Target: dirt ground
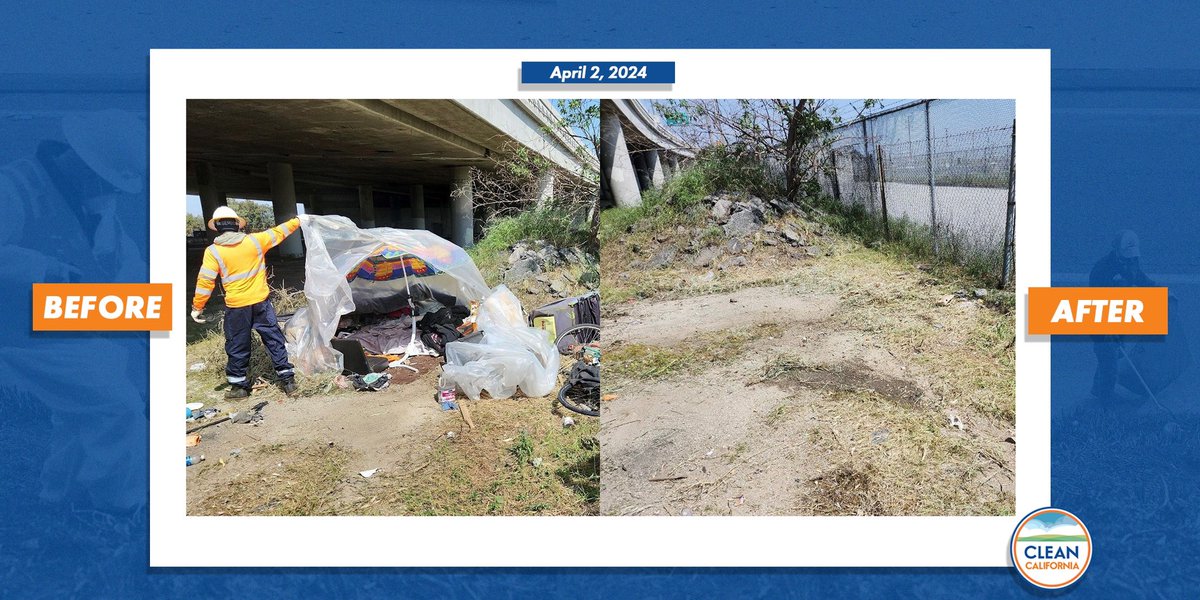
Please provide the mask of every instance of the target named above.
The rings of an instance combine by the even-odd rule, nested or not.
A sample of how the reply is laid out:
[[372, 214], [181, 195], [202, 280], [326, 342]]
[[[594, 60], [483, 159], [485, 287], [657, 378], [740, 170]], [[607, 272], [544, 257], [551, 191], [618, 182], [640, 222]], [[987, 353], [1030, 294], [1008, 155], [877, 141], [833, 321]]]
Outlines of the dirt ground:
[[632, 236], [602, 250], [602, 281], [610, 293], [632, 299], [606, 308], [604, 392], [617, 398], [602, 404], [601, 515], [919, 515], [1012, 514], [1014, 510], [1015, 412], [1011, 314], [1002, 314], [919, 269], [797, 220], [818, 253], [759, 243], [748, 253], [748, 267], [717, 272], [693, 266], [687, 253], [664, 269], [618, 273], [605, 267], [686, 243], [686, 236]]
[[[394, 383], [381, 392], [354, 392], [308, 378], [300, 381], [302, 390], [315, 385], [318, 393], [290, 399], [275, 387], [258, 388], [248, 400], [231, 403], [224, 400], [222, 352], [209, 330], [219, 331], [219, 300], [206, 325], [189, 327], [189, 359], [188, 402], [198, 401], [223, 413], [247, 409], [266, 400], [260, 423], [225, 422], [200, 430], [200, 445], [187, 448], [187, 455], [205, 455], [205, 461], [187, 468], [187, 510], [190, 515], [359, 515], [595, 514], [599, 504], [599, 419], [564, 412], [551, 397], [471, 400], [459, 398], [461, 410], [443, 411], [434, 396], [442, 360], [420, 356], [409, 361], [422, 371], [418, 376], [404, 369], [389, 369]], [[302, 287], [302, 262], [284, 261], [272, 265], [272, 286]], [[527, 309], [535, 303], [517, 291]], [[563, 417], [571, 416], [576, 424], [565, 428]], [[563, 357], [564, 372], [570, 369], [569, 357]], [[469, 413], [474, 429], [462, 416]], [[255, 338], [255, 353], [263, 351]], [[189, 429], [205, 421], [186, 424]]]

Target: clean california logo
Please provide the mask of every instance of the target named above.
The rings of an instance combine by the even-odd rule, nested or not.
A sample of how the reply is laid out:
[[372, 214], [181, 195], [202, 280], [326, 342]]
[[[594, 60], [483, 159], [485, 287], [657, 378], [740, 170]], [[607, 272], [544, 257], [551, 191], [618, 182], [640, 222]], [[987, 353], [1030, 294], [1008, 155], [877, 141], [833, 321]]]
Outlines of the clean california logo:
[[1070, 585], [1081, 577], [1090, 563], [1092, 544], [1087, 528], [1075, 515], [1063, 510], [1052, 508], [1042, 508], [1027, 515], [1015, 529], [1010, 544], [1012, 562], [1024, 578], [1035, 585], [1048, 589], [1059, 589]]

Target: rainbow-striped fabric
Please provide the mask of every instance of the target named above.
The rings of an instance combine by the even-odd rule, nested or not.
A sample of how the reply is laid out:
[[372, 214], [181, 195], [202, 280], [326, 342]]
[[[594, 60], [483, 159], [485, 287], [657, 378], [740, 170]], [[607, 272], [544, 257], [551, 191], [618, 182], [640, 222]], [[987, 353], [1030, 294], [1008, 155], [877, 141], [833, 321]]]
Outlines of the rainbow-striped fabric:
[[404, 277], [406, 272], [409, 277], [422, 277], [437, 274], [437, 270], [420, 258], [412, 255], [395, 246], [384, 246], [373, 255], [365, 259], [352, 271], [347, 276], [347, 281], [358, 279], [373, 281], [389, 281]]

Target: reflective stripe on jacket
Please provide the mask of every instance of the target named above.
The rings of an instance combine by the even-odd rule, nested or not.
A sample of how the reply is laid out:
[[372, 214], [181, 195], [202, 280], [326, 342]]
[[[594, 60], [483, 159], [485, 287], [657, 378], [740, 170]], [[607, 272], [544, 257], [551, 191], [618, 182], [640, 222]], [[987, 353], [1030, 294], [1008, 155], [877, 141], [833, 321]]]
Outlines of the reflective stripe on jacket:
[[265, 252], [277, 246], [300, 227], [299, 218], [294, 218], [282, 224], [263, 232], [249, 234], [233, 245], [212, 244], [205, 251], [196, 284], [193, 308], [202, 311], [215, 287], [217, 277], [221, 279], [225, 293], [225, 305], [230, 308], [249, 306], [266, 299], [270, 292], [266, 277]]

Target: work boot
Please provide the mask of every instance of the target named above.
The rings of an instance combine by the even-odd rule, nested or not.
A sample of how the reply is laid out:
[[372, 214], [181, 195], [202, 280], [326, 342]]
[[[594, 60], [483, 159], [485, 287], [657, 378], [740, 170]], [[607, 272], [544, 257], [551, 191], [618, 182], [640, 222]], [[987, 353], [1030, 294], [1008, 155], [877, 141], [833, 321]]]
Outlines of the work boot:
[[298, 395], [299, 391], [298, 385], [295, 383], [294, 379], [289, 379], [282, 382], [281, 388], [288, 397], [295, 397]]
[[250, 395], [250, 389], [239, 386], [232, 386], [226, 394], [224, 399], [232, 400], [248, 398]]

